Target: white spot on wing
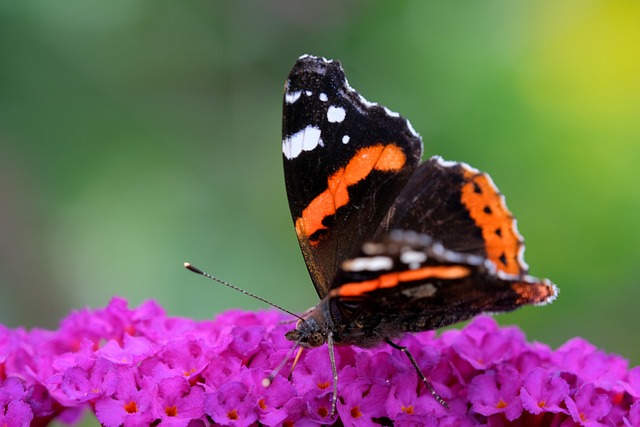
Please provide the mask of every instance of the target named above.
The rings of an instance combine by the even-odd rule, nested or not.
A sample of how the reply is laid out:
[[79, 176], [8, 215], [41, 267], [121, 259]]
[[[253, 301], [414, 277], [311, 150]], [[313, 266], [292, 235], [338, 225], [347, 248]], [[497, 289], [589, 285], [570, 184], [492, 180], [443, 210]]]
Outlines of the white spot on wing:
[[285, 102], [289, 104], [292, 104], [296, 102], [300, 97], [302, 93], [301, 91], [297, 91], [293, 92], [287, 92], [285, 96]]
[[523, 271], [528, 271], [529, 267], [524, 258], [525, 246], [523, 237], [520, 233], [517, 226], [517, 220], [513, 217], [512, 223], [512, 227], [513, 231], [517, 237], [519, 242], [519, 246], [517, 255], [517, 259], [519, 266], [525, 270]]
[[306, 90], [305, 93], [305, 95], [310, 97], [311, 95], [312, 97], [313, 92], [309, 90]]
[[454, 167], [458, 165], [459, 165], [459, 163], [454, 161], [448, 161], [439, 156], [433, 156], [433, 157], [440, 166], [445, 167]]
[[319, 96], [320, 101], [324, 102], [328, 101], [328, 96], [324, 93], [320, 93]]
[[382, 106], [384, 110], [388, 116], [396, 118], [401, 116], [400, 115], [400, 114], [396, 112], [392, 111], [386, 107], [384, 106]]
[[431, 248], [434, 254], [439, 257], [443, 257], [445, 253], [445, 250], [441, 243], [437, 242], [435, 242], [432, 246], [432, 248]]
[[364, 257], [356, 258], [345, 261], [342, 265], [342, 269], [346, 271], [356, 272], [363, 271], [371, 271], [390, 270], [393, 266], [393, 260], [386, 256], [376, 256], [372, 257]]
[[[465, 169], [475, 174], [481, 174], [482, 172], [466, 163], [462, 162], [457, 163], [459, 164]], [[490, 184], [495, 188], [493, 189], [495, 189], [497, 193], [498, 191], [490, 176], [487, 175], [488, 180]]]
[[423, 263], [427, 260], [427, 256], [424, 252], [410, 251], [405, 251], [400, 254], [400, 261], [404, 264], [408, 265], [410, 269], [416, 269]]
[[303, 60], [309, 58], [314, 60], [318, 60], [322, 61], [326, 63], [331, 63], [335, 61], [332, 59], [328, 59], [324, 57], [320, 56], [316, 56], [308, 54], [303, 54], [297, 59], [299, 60]]
[[550, 296], [544, 301], [536, 305], [543, 305], [551, 303], [556, 299], [559, 294], [560, 290], [555, 284], [551, 282], [544, 278], [543, 283], [544, 283], [551, 287], [554, 293]]
[[342, 138], [342, 142], [343, 144], [347, 144], [350, 140], [350, 136], [348, 135], [344, 135]]
[[329, 122], [333, 123], [337, 123], [341, 122], [345, 119], [346, 115], [346, 111], [344, 108], [336, 106], [329, 106], [327, 113], [327, 118]]
[[419, 134], [413, 127], [409, 120], [406, 120], [406, 124], [409, 130], [412, 134], [414, 136], [417, 138], [421, 138]]
[[283, 153], [287, 159], [292, 159], [297, 157], [304, 151], [310, 151], [316, 148], [318, 145], [323, 146], [323, 143], [321, 139], [321, 132], [319, 128], [313, 126], [309, 126], [283, 140]]
[[378, 104], [371, 102], [365, 99], [361, 94], [357, 93], [357, 91], [353, 90], [358, 96], [360, 100], [366, 107], [371, 108], [377, 106]]

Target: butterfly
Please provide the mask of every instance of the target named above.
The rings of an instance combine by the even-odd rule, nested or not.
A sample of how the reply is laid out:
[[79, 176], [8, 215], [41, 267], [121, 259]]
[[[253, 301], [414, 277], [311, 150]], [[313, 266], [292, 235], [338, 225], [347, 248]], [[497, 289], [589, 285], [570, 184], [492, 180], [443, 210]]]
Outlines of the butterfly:
[[282, 148], [286, 189], [296, 234], [307, 268], [321, 302], [285, 336], [297, 346], [311, 348], [327, 344], [334, 377], [332, 415], [336, 408], [338, 379], [333, 346], [353, 345], [365, 348], [386, 343], [405, 353], [423, 382], [440, 404], [448, 405], [431, 385], [408, 349], [394, 342], [405, 333], [432, 330], [464, 320], [484, 312], [506, 312], [528, 304], [545, 304], [555, 300], [558, 288], [548, 280], [531, 277], [523, 257], [524, 243], [502, 195], [488, 175], [460, 162], [446, 161], [436, 155], [422, 162], [423, 142], [408, 120], [383, 106], [368, 101], [349, 85], [339, 61], [305, 55], [296, 61], [285, 83]]

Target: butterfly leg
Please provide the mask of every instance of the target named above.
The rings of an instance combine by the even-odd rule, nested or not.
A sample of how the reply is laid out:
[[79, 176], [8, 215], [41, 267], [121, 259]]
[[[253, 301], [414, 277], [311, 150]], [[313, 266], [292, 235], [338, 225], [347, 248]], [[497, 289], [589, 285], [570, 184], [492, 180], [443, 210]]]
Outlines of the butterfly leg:
[[392, 347], [403, 352], [405, 354], [406, 354], [422, 381], [426, 386], [429, 390], [435, 399], [439, 403], [446, 408], [450, 408], [449, 407], [448, 403], [437, 393], [433, 387], [426, 378], [412, 355], [409, 351], [407, 347], [401, 346], [391, 341], [390, 339], [386, 338], [385, 341]]
[[327, 342], [329, 353], [333, 377], [333, 386], [332, 405], [331, 410], [330, 417], [332, 417], [336, 414], [337, 397], [338, 389], [337, 391], [338, 380], [338, 376], [334, 352], [334, 346], [333, 335], [330, 331], [327, 336]]

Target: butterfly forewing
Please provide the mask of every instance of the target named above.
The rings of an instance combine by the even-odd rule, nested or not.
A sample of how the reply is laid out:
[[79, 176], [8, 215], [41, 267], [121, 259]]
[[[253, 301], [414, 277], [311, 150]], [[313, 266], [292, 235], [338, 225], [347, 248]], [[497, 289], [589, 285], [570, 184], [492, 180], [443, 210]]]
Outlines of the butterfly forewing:
[[325, 296], [341, 262], [356, 253], [366, 238], [372, 236], [387, 210], [408, 180], [421, 158], [422, 141], [405, 119], [381, 106], [368, 102], [349, 86], [339, 62], [304, 55], [296, 62], [285, 84], [283, 112], [283, 152], [285, 179], [290, 208], [300, 246], [316, 289], [321, 298]]

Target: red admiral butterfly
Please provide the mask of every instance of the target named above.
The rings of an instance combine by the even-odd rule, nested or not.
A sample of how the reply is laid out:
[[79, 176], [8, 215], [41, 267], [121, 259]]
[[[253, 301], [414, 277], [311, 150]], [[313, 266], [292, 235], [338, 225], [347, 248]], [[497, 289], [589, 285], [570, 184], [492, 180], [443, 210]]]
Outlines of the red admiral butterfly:
[[422, 163], [422, 140], [408, 121], [385, 107], [368, 101], [349, 86], [340, 62], [306, 55], [299, 58], [286, 81], [283, 114], [283, 154], [286, 188], [296, 233], [308, 270], [321, 301], [286, 337], [301, 347], [318, 347], [327, 342], [334, 374], [333, 414], [337, 397], [337, 374], [333, 354], [333, 345], [375, 346], [384, 342], [405, 353], [434, 397], [446, 407], [445, 401], [436, 393], [407, 349], [391, 341], [404, 333], [431, 330], [455, 323], [485, 312], [506, 312], [526, 304], [545, 304], [555, 299], [559, 291], [550, 281], [527, 276], [528, 267], [523, 259], [524, 245], [515, 220], [489, 176], [463, 163], [447, 161], [435, 156]]

